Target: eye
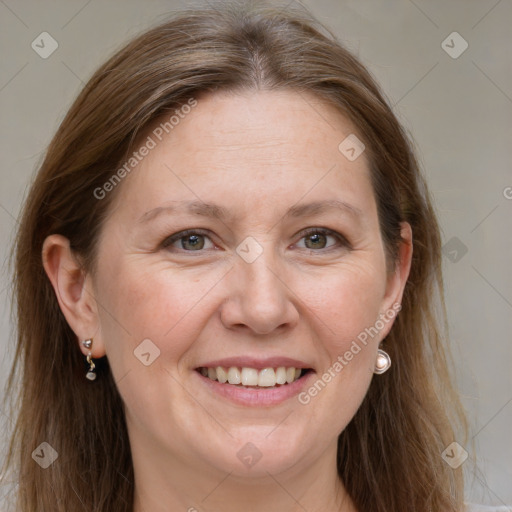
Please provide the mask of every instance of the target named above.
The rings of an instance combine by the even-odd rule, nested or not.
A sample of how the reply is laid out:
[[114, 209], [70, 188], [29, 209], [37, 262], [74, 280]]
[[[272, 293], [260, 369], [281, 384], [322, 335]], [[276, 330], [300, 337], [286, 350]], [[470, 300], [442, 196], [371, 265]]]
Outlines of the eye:
[[[216, 248], [206, 231], [198, 229], [189, 229], [172, 235], [165, 239], [161, 244], [163, 248], [187, 252], [199, 252], [203, 250]], [[301, 240], [305, 241], [304, 246], [296, 244], [297, 247], [307, 249], [316, 252], [325, 252], [320, 250], [328, 250], [337, 247], [346, 247], [350, 248], [350, 244], [343, 235], [331, 230], [323, 228], [311, 228], [300, 232]]]
[[[312, 250], [323, 249], [330, 249], [337, 244], [342, 247], [348, 247], [350, 246], [347, 240], [340, 234], [325, 228], [310, 228], [300, 233], [301, 237], [301, 240], [305, 240], [304, 248]], [[329, 244], [329, 240], [334, 241]]]
[[[174, 248], [189, 252], [194, 252], [206, 249], [213, 248], [213, 244], [207, 234], [201, 230], [186, 230], [170, 236], [162, 242], [162, 247], [167, 248]], [[211, 245], [209, 248], [207, 242], [208, 239]]]

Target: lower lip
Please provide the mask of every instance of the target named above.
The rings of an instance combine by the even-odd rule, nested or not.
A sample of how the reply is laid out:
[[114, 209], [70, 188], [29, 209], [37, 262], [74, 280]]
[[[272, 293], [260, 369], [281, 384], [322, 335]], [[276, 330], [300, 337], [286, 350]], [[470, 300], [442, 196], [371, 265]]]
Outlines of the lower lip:
[[228, 399], [237, 404], [248, 406], [270, 406], [279, 404], [299, 394], [308, 384], [310, 380], [314, 375], [314, 371], [309, 371], [308, 373], [292, 383], [269, 388], [247, 388], [227, 383], [221, 383], [204, 376], [197, 371], [193, 371], [200, 379], [211, 391]]

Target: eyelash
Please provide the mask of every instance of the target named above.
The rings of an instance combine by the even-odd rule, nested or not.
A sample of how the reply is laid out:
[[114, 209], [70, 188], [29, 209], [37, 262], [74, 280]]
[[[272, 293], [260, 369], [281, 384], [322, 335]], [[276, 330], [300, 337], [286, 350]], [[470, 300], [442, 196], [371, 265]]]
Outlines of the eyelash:
[[[336, 238], [340, 246], [345, 248], [352, 249], [350, 242], [341, 234], [329, 229], [323, 228], [307, 228], [299, 233], [300, 240], [309, 236], [316, 234], [320, 234]], [[200, 229], [188, 229], [169, 236], [162, 243], [162, 248], [169, 248], [175, 242], [192, 235], [201, 235], [211, 239], [207, 231]], [[337, 247], [332, 246], [322, 249], [313, 249], [303, 248], [308, 251], [316, 253], [321, 252], [327, 252], [336, 248]], [[193, 251], [194, 250], [177, 249], [181, 252], [191, 253], [198, 252], [198, 253], [203, 252], [203, 250]]]

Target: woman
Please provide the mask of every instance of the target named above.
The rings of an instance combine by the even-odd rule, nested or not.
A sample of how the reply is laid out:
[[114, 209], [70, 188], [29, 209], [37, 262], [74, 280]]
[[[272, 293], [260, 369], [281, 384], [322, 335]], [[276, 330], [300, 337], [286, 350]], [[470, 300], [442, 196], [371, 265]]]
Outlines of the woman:
[[53, 139], [26, 203], [16, 247], [16, 293], [19, 323], [18, 351], [10, 388], [21, 377], [20, 411], [9, 460], [19, 467], [18, 510], [85, 510], [103, 511], [232, 510], [441, 511], [464, 511], [461, 465], [454, 470], [441, 455], [456, 441], [464, 445], [464, 413], [450, 383], [443, 343], [444, 319], [439, 229], [429, 195], [406, 136], [368, 72], [326, 29], [301, 12], [248, 5], [187, 11], [132, 41], [99, 69], [76, 100]]

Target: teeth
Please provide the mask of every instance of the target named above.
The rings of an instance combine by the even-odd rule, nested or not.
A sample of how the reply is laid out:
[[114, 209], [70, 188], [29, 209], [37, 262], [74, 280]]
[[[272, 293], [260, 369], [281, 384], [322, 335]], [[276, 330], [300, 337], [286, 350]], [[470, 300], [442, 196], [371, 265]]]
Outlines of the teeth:
[[217, 366], [216, 371], [217, 378], [220, 383], [224, 383], [227, 382], [228, 378], [227, 373], [222, 367], [218, 367]]
[[239, 368], [235, 367], [231, 367], [227, 369], [219, 366], [215, 368], [200, 368], [200, 374], [213, 380], [217, 380], [221, 383], [227, 383], [235, 385], [266, 387], [273, 387], [279, 385], [290, 384], [299, 378], [302, 370], [299, 368], [290, 367], [266, 368], [259, 370], [247, 367]]
[[229, 384], [231, 384], [236, 385], [241, 384], [241, 374], [237, 367], [230, 367], [228, 371], [228, 380]]
[[246, 386], [254, 386], [258, 385], [258, 372], [256, 369], [250, 368], [242, 368], [241, 375], [241, 379], [242, 379], [241, 383]]
[[258, 386], [263, 387], [270, 387], [275, 386], [276, 382], [276, 377], [275, 372], [273, 368], [266, 368], [259, 371], [258, 378]]
[[276, 371], [276, 383], [281, 385], [286, 383], [286, 368], [284, 367], [278, 367]]

